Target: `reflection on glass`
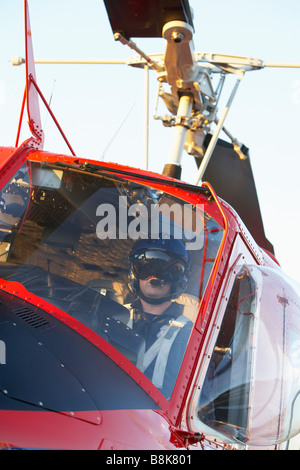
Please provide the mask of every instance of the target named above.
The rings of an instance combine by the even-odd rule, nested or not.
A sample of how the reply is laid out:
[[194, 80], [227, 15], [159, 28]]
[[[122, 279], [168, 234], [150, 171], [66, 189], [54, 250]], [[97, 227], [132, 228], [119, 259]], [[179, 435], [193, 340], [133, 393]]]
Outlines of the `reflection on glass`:
[[237, 275], [228, 303], [217, 340], [207, 372], [202, 391], [199, 398], [198, 408], [198, 417], [202, 422], [216, 430], [229, 435], [241, 442], [245, 442], [247, 438], [247, 424], [252, 351], [253, 319], [256, 306], [256, 290], [255, 281], [245, 266]]

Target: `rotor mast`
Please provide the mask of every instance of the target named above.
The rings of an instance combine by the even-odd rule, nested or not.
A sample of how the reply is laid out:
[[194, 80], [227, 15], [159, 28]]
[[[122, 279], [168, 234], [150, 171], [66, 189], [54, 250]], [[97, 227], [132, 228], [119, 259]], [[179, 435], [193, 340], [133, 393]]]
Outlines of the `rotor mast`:
[[181, 161], [194, 102], [198, 100], [198, 93], [191, 85], [195, 78], [196, 70], [193, 55], [193, 28], [187, 23], [180, 21], [173, 21], [166, 24], [163, 29], [162, 35], [167, 42], [164, 61], [165, 67], [165, 77], [162, 79], [167, 81], [171, 87], [173, 96], [178, 96], [178, 105], [177, 114], [174, 125], [174, 134], [168, 161], [164, 167], [163, 174], [180, 179], [181, 175]]
[[[134, 50], [139, 54], [139, 59], [128, 64], [134, 66], [141, 66], [155, 70], [158, 74], [159, 94], [171, 113], [171, 117], [154, 117], [162, 120], [164, 125], [174, 127], [174, 133], [168, 159], [163, 170], [164, 175], [180, 179], [182, 155], [185, 148], [198, 159], [202, 158], [202, 164], [199, 169], [197, 183], [199, 182], [211, 157], [219, 135], [243, 74], [237, 66], [230, 67], [220, 56], [213, 55], [208, 61], [206, 55], [195, 54], [193, 40], [194, 28], [189, 3], [185, 0], [175, 0], [170, 10], [159, 0], [144, 2], [142, 10], [130, 11], [134, 8], [131, 4], [123, 5], [120, 12], [120, 4], [112, 0], [108, 1], [104, 0], [115, 39]], [[228, 72], [237, 74], [238, 78], [205, 155], [203, 149], [204, 138], [212, 123], [216, 122], [216, 108], [219, 96], [218, 89], [222, 89], [224, 76]], [[138, 37], [163, 37], [166, 41], [165, 55], [155, 56], [147, 55], [131, 40], [131, 36]], [[211, 75], [214, 60], [219, 60], [224, 63], [218, 64], [217, 70], [221, 74], [220, 85], [215, 91], [212, 84]], [[163, 84], [169, 84], [172, 93], [164, 92]], [[146, 140], [146, 162], [148, 161], [147, 152], [147, 137]], [[146, 117], [146, 127], [148, 122]]]
[[[267, 62], [257, 59], [211, 53], [195, 53], [193, 41], [194, 29], [192, 15], [188, 0], [138, 0], [134, 3], [130, 0], [104, 0], [114, 38], [135, 51], [138, 55], [125, 60], [69, 60], [61, 59], [35, 60], [36, 63], [124, 64], [145, 69], [145, 167], [148, 168], [148, 131], [149, 69], [156, 70], [158, 82], [158, 98], [161, 98], [169, 111], [170, 115], [157, 116], [156, 110], [154, 118], [162, 121], [164, 126], [175, 128], [167, 162], [163, 170], [164, 175], [180, 179], [182, 155], [184, 150], [195, 158], [198, 168], [198, 172], [195, 184], [199, 184], [205, 172], [222, 130], [231, 140], [235, 151], [241, 160], [248, 157], [242, 153], [241, 146], [223, 125], [245, 72], [270, 67], [300, 68], [300, 63], [287, 63]], [[131, 37], [153, 38], [157, 37], [166, 39], [166, 54], [146, 54], [132, 41]], [[229, 74], [235, 75], [236, 80], [224, 109], [218, 119], [218, 106], [225, 79]], [[13, 65], [20, 65], [26, 61], [16, 56], [12, 61]], [[207, 134], [213, 134], [206, 150], [204, 141]], [[213, 87], [213, 78], [220, 76], [217, 86]], [[170, 91], [164, 91], [164, 85], [169, 85]], [[212, 125], [216, 126], [212, 133]]]
[[[147, 0], [132, 2], [125, 0], [121, 3], [117, 0], [104, 0], [114, 37], [134, 50], [139, 54], [139, 58], [127, 63], [133, 66], [143, 66], [157, 71], [159, 85], [158, 96], [163, 100], [171, 115], [158, 117], [155, 112], [154, 119], [161, 119], [165, 126], [174, 127], [174, 134], [167, 162], [164, 167], [162, 174], [180, 179], [182, 155], [184, 150], [195, 157], [198, 168], [198, 172], [195, 184], [199, 183], [203, 176], [214, 151], [219, 136], [222, 130], [231, 138], [234, 148], [239, 158], [247, 158], [242, 152], [239, 144], [224, 127], [224, 123], [241, 81], [246, 71], [257, 70], [267, 67], [299, 67], [300, 64], [281, 64], [264, 62], [258, 59], [217, 54], [195, 53], [193, 42], [194, 29], [191, 9], [188, 0], [173, 0], [169, 2], [162, 0]], [[147, 55], [136, 46], [130, 37], [141, 37], [146, 38], [163, 37], [166, 41], [166, 49], [164, 55], [157, 56]], [[225, 79], [228, 74], [235, 75], [236, 79], [226, 105], [219, 119], [217, 115], [217, 108]], [[216, 125], [211, 140], [205, 151], [204, 141], [207, 134], [211, 132], [212, 125]], [[218, 84], [214, 89], [212, 78], [217, 75], [221, 76]], [[168, 84], [171, 89], [171, 93], [164, 91], [163, 84]]]

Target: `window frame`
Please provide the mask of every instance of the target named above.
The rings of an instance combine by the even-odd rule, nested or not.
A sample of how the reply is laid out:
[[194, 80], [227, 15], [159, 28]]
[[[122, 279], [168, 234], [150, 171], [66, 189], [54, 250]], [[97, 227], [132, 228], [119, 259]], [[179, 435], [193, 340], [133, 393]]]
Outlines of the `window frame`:
[[[197, 370], [195, 374], [194, 386], [191, 387], [192, 393], [187, 405], [187, 427], [195, 434], [204, 433], [209, 438], [214, 439], [216, 443], [225, 444], [223, 443], [234, 445], [241, 448], [245, 448], [245, 444], [234, 440], [233, 437], [224, 434], [206, 425], [197, 418], [197, 406], [202, 388], [208, 369], [210, 362], [220, 331], [221, 325], [225, 315], [229, 297], [230, 297], [235, 281], [237, 273], [245, 266], [251, 269], [251, 266], [259, 264], [246, 246], [241, 236], [237, 236], [229, 261], [230, 270], [223, 283], [210, 323], [210, 328], [207, 333], [203, 346]], [[252, 340], [255, 341], [255, 333]], [[251, 385], [249, 392], [251, 395]]]

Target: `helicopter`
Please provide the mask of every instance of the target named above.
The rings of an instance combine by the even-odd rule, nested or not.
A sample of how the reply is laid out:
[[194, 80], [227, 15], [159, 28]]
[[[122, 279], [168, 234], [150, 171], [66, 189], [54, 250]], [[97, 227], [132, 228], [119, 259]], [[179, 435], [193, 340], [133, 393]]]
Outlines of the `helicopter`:
[[[240, 83], [246, 73], [268, 66], [260, 60], [217, 54], [195, 53], [193, 49], [194, 28], [192, 12], [188, 0], [124, 1], [104, 0], [114, 39], [137, 53], [128, 60], [133, 68], [156, 71], [158, 79], [158, 99], [162, 100], [169, 113], [154, 116], [174, 132], [170, 153], [160, 174], [144, 169], [84, 158], [76, 154], [40, 88], [36, 71], [28, 4], [25, 0], [25, 60], [26, 82], [15, 146], [1, 147], [0, 250], [0, 440], [2, 449], [93, 449], [101, 450], [154, 451], [284, 449], [299, 448], [300, 315], [299, 288], [281, 269], [272, 244], [265, 235], [250, 160], [249, 149], [237, 141], [226, 128], [224, 123]], [[170, 303], [179, 305], [182, 315], [171, 320], [158, 337], [154, 349], [147, 349], [142, 332], [134, 330], [130, 307], [136, 300], [136, 279], [145, 267], [145, 252], [132, 252], [137, 242], [160, 247], [147, 252], [159, 265], [153, 289], [171, 283], [175, 291]], [[40, 104], [45, 106], [69, 148], [68, 154], [44, 151], [45, 134], [41, 120]], [[145, 54], [131, 38], [163, 37], [167, 46], [164, 54]], [[184, 150], [194, 159], [197, 169], [193, 185], [181, 179]], [[190, 454], [161, 454], [150, 463], [189, 463]], [[219, 101], [227, 75], [234, 76], [234, 84], [223, 110], [219, 111]], [[20, 144], [20, 132], [26, 108], [31, 136]], [[232, 143], [220, 139], [221, 131], [226, 133]], [[185, 251], [174, 250], [183, 244]], [[169, 247], [166, 255], [161, 246]], [[180, 355], [175, 346], [180, 342]], [[173, 264], [173, 248], [177, 260]]]

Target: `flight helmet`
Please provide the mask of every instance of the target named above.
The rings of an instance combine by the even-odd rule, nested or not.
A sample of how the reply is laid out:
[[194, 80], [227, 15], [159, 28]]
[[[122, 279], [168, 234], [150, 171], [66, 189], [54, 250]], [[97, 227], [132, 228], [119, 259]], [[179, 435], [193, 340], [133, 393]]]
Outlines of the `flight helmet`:
[[[178, 239], [169, 238], [171, 239], [140, 239], [133, 246], [129, 256], [130, 269], [129, 278], [129, 287], [135, 294], [150, 303], [161, 303], [167, 300], [176, 298], [187, 288], [189, 263], [189, 255], [182, 241]], [[161, 299], [153, 299], [145, 298], [139, 288], [139, 279], [147, 279], [151, 277], [154, 278], [150, 281], [154, 284], [159, 282], [171, 284], [170, 297]]]

